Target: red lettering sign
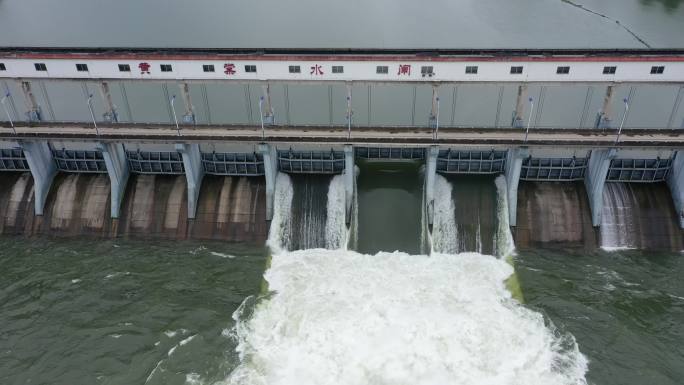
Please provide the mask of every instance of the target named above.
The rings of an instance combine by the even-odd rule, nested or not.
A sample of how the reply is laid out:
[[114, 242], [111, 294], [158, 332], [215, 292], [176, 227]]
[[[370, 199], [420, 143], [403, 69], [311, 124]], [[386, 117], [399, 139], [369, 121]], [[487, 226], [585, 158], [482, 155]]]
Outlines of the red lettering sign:
[[224, 64], [224, 73], [227, 75], [232, 75], [236, 74], [235, 65], [231, 63], [228, 63]]
[[404, 64], [400, 64], [398, 70], [398, 74], [396, 75], [408, 75], [410, 76], [411, 69], [411, 65]]
[[310, 67], [311, 69], [310, 74], [313, 75], [322, 75], [324, 74], [321, 66], [317, 64], [315, 65]]
[[149, 63], [145, 62], [141, 62], [138, 66], [141, 72], [141, 75], [148, 74], [150, 74], [150, 69], [151, 65]]

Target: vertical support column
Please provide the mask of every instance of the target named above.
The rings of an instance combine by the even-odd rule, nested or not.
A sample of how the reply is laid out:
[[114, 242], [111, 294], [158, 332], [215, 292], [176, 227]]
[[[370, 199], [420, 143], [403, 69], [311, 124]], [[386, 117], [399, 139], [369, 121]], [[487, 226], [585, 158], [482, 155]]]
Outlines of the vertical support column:
[[276, 148], [266, 143], [261, 143], [258, 147], [259, 153], [263, 156], [266, 185], [266, 220], [272, 220], [273, 216], [275, 191], [276, 178], [278, 172]]
[[199, 144], [192, 144], [181, 143], [176, 144], [176, 148], [182, 155], [186, 178], [187, 178], [188, 196], [188, 219], [194, 219], [196, 215], [197, 202], [201, 186], [202, 179], [204, 175]]
[[438, 87], [437, 85], [433, 85], [432, 92], [432, 103], [431, 110], [429, 118], [429, 127], [432, 128], [436, 128], [437, 124], [438, 114], [438, 104], [439, 96]]
[[603, 204], [603, 192], [611, 160], [616, 156], [616, 149], [597, 149], [592, 151], [589, 159], [584, 181], [588, 196], [591, 210], [592, 220], [593, 227], [599, 227], [601, 223], [601, 215]]
[[194, 107], [192, 103], [189, 87], [188, 83], [183, 82], [179, 84], [180, 89], [183, 100], [184, 101], [185, 111], [182, 119], [185, 124], [195, 124], [195, 118]]
[[676, 151], [671, 170], [667, 178], [667, 182], [670, 188], [673, 199], [680, 228], [684, 229], [684, 151]]
[[100, 83], [99, 90], [106, 110], [103, 116], [104, 120], [108, 122], [114, 123], [118, 123], [118, 115], [115, 104], [113, 102], [110, 89], [109, 83], [105, 81]]
[[51, 185], [57, 170], [51, 151], [50, 147], [47, 141], [27, 141], [19, 143], [22, 148], [34, 181], [34, 193], [35, 215], [42, 216], [46, 199]]
[[596, 121], [596, 128], [602, 129], [606, 129], [611, 127], [612, 117], [612, 100], [614, 92], [614, 86], [612, 85], [607, 86], [601, 111], [598, 114]]
[[428, 147], [426, 162], [425, 185], [426, 211], [427, 209], [428, 224], [432, 226], [434, 218], [434, 189], [436, 174], [436, 164], [439, 151], [439, 147], [435, 145]]
[[42, 116], [40, 107], [37, 102], [35, 96], [32, 91], [31, 83], [27, 81], [21, 81], [21, 88], [24, 95], [25, 102], [27, 109], [27, 117], [29, 121], [42, 121]]
[[262, 85], [263, 99], [262, 111], [264, 124], [272, 125], [275, 124], [275, 120], [274, 113], [271, 102], [270, 93], [270, 86], [271, 85], [267, 84]]
[[110, 143], [98, 142], [97, 149], [102, 152], [110, 180], [111, 192], [111, 218], [119, 218], [121, 204], [124, 196], [128, 178], [130, 174], [128, 161], [127, 160], [124, 146], [120, 143]]
[[355, 169], [354, 159], [353, 152], [353, 147], [350, 143], [344, 146], [345, 162], [344, 181], [345, 179], [345, 195], [346, 211], [346, 215], [345, 219], [347, 224], [349, 224], [351, 220], [351, 212], [354, 199]]
[[513, 113], [513, 117], [511, 125], [515, 128], [522, 128], [524, 125], [524, 117], [525, 107], [528, 97], [528, 88], [527, 84], [521, 84], [518, 88], [515, 111]]
[[516, 226], [517, 222], [517, 199], [522, 160], [529, 155], [529, 150], [523, 147], [521, 148], [514, 148], [508, 150], [505, 169], [505, 175], [507, 186], [507, 193], [509, 216], [509, 226]]

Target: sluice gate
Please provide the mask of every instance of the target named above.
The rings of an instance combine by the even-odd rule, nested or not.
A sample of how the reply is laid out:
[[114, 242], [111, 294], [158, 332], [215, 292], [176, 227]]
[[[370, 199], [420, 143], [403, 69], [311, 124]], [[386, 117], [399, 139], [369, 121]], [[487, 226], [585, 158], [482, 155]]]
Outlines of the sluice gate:
[[[669, 224], [681, 222], [683, 172], [684, 163], [676, 151], [623, 149], [462, 146], [433, 145], [428, 147], [306, 144], [135, 143], [48, 141], [3, 142], [0, 146], [0, 171], [9, 176], [3, 188], [3, 233], [51, 233], [67, 235], [81, 232], [101, 236], [126, 236], [138, 233], [150, 236], [181, 238], [188, 237], [230, 239], [254, 238], [265, 239], [267, 226], [258, 222], [271, 220], [278, 172], [294, 175], [320, 175], [324, 180], [339, 174], [344, 192], [345, 222], [350, 225], [355, 200], [356, 164], [379, 163], [385, 171], [399, 170], [402, 163], [425, 166], [417, 183], [424, 186], [425, 221], [430, 225], [434, 224], [436, 201], [444, 198], [435, 188], [437, 175], [451, 178], [459, 205], [474, 199], [467, 177], [504, 175], [509, 221], [520, 247], [536, 244], [563, 244], [589, 247], [624, 242], [619, 229], [621, 221], [641, 222], [668, 234], [659, 241], [640, 241], [635, 247], [657, 248], [669, 237], [668, 247], [674, 247], [682, 230]], [[638, 213], [617, 215], [616, 207], [624, 207]], [[652, 189], [659, 199], [638, 198]], [[461, 248], [471, 250], [473, 242], [462, 239]], [[612, 184], [639, 184], [645, 187], [616, 187]], [[668, 225], [653, 224], [656, 217]], [[623, 205], [626, 196], [632, 196], [628, 205]], [[462, 216], [467, 214], [466, 206], [461, 206]], [[359, 204], [359, 215], [367, 215]], [[665, 205], [664, 193], [671, 203]]]

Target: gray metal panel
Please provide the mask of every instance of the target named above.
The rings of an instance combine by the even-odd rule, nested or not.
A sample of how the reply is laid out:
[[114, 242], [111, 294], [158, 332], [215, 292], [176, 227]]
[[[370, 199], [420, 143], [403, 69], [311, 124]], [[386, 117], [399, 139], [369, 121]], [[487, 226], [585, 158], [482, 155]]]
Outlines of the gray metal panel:
[[[346, 114], [347, 116], [347, 87], [343, 85], [336, 84], [331, 86], [332, 88], [331, 96], [332, 116], [332, 125], [347, 125]], [[357, 124], [356, 119], [356, 112], [354, 112], [353, 121], [355, 125]]]
[[246, 124], [250, 122], [247, 108], [247, 104], [244, 84], [228, 82], [214, 83], [206, 84], [207, 97], [209, 104], [209, 109], [213, 124]]
[[502, 86], [504, 87], [502, 96], [501, 105], [499, 112], [498, 122], [496, 122], [496, 127], [508, 128], [512, 127], [512, 122], [515, 111], [516, 106], [518, 89], [519, 85], [515, 84], [510, 84]]
[[127, 97], [126, 99], [127, 91], [124, 82], [118, 81], [110, 81], [109, 83], [112, 100], [117, 110], [119, 122], [131, 122], [132, 120], [131, 113], [128, 102]]
[[[634, 94], [630, 103], [628, 116], [625, 122], [625, 127], [652, 128], [666, 128], [669, 119], [679, 90], [679, 86], [673, 85], [636, 85]], [[616, 119], [618, 125], [620, 121]], [[621, 111], [620, 109], [615, 111]]]
[[45, 82], [45, 86], [55, 116], [55, 120], [59, 121], [80, 122], [88, 122], [92, 120], [87, 102], [88, 98], [86, 92], [93, 93], [92, 104], [96, 120], [101, 120], [104, 110], [102, 106], [102, 100], [96, 88], [90, 85], [87, 92], [84, 88], [85, 83], [70, 81], [57, 81], [53, 82]]
[[[26, 108], [21, 90], [16, 81], [2, 79], [4, 80], [0, 80], [0, 98], [4, 97], [7, 93], [11, 94], [5, 104], [9, 111], [12, 121], [22, 121], [26, 120]], [[7, 115], [4, 109], [0, 106], [2, 109], [0, 112], [0, 121], [8, 121]]]
[[[413, 114], [413, 125], [420, 126], [429, 126], [429, 119], [432, 107], [433, 87], [430, 85], [422, 85], [416, 85], [416, 93], [415, 104]], [[438, 88], [438, 96], [440, 99], [440, 127], [443, 121], [450, 120], [450, 111], [451, 105], [449, 101], [452, 96], [451, 87], [446, 86]]]
[[297, 84], [289, 84], [288, 88], [290, 124], [295, 125], [329, 125], [330, 121], [330, 111], [329, 88], [326, 84], [303, 85]]
[[499, 96], [499, 86], [495, 85], [478, 85], [464, 84], [458, 86], [458, 93], [456, 103], [454, 122], [454, 126], [478, 126], [493, 127], [496, 121], [496, 114]]
[[543, 103], [543, 107], [538, 124], [539, 127], [565, 128], [575, 128], [580, 126], [582, 116], [586, 102], [587, 90], [587, 86], [561, 85], [563, 86], [547, 86], [544, 94]]
[[[169, 113], [169, 102], [163, 88], [164, 83], [152, 82], [139, 82], [124, 82], [125, 89], [129, 105], [132, 115], [132, 120], [137, 123], [171, 123], [172, 119]], [[180, 123], [184, 109], [182, 97], [176, 83], [168, 83], [169, 97], [176, 95], [175, 108]]]
[[[287, 116], [286, 93], [286, 84], [270, 84], [270, 90], [271, 104], [275, 117], [275, 125], [281, 125], [286, 123]], [[255, 124], [260, 123], [258, 113], [254, 113], [254, 117], [256, 120]], [[258, 111], [258, 104], [256, 110], [254, 111]], [[257, 89], [255, 86], [253, 89]]]
[[370, 122], [369, 113], [370, 104], [369, 99], [369, 92], [370, 86], [365, 84], [354, 84], [352, 87], [352, 98], [353, 120], [353, 126], [368, 126]]
[[[206, 89], [204, 84], [190, 84], [189, 88], [191, 101], [192, 101], [193, 111], [195, 115], [195, 120], [196, 124], [210, 124], [210, 112], [207, 106], [206, 96]], [[179, 118], [183, 112], [177, 109], [177, 113], [179, 113]]]
[[602, 111], [604, 99], [606, 93], [607, 87], [606, 85], [593, 85], [587, 87], [586, 113], [581, 124], [581, 128], [595, 128], [597, 122], [598, 114]]
[[371, 87], [371, 125], [376, 126], [410, 126], [412, 122], [412, 117], [414, 94], [414, 86], [409, 84], [402, 84], [398, 85], [390, 84], [373, 84]]

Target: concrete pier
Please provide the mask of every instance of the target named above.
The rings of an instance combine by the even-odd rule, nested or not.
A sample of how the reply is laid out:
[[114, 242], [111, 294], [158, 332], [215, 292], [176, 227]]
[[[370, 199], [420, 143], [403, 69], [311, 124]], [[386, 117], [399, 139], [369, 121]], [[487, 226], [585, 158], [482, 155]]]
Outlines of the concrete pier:
[[42, 216], [47, 196], [51, 185], [57, 170], [51, 151], [47, 141], [23, 141], [19, 143], [22, 148], [34, 181], [35, 215]]
[[97, 144], [97, 149], [102, 152], [110, 180], [111, 190], [111, 218], [119, 218], [120, 213], [120, 209], [125, 192], [126, 186], [130, 173], [123, 144], [117, 143], [107, 143], [101, 142]]
[[277, 174], [278, 173], [277, 156], [275, 146], [272, 146], [266, 143], [260, 143], [258, 149], [259, 153], [263, 156], [266, 185], [266, 219], [270, 221], [273, 217], [274, 204], [275, 186]]
[[435, 145], [429, 147], [426, 156], [425, 186], [426, 206], [429, 226], [433, 224], [434, 216], [434, 189], [436, 174], [436, 169], [437, 159], [439, 151], [439, 147]]
[[351, 215], [352, 207], [354, 199], [355, 169], [353, 149], [353, 145], [345, 145], [344, 149], [345, 159], [345, 172], [344, 170], [345, 185], [346, 221], [347, 224], [349, 224], [351, 220]]
[[593, 226], [598, 227], [601, 223], [601, 214], [603, 207], [603, 192], [611, 160], [616, 156], [616, 149], [596, 149], [591, 152], [585, 176], [585, 183], [591, 209], [592, 221]]
[[673, 161], [672, 168], [668, 176], [667, 183], [670, 188], [676, 212], [676, 215], [680, 228], [684, 229], [684, 151], [677, 151]]
[[197, 201], [199, 196], [202, 179], [204, 175], [199, 144], [183, 144], [176, 144], [176, 148], [182, 155], [184, 168], [187, 181], [188, 201], [188, 219], [194, 219], [196, 214]]
[[509, 215], [509, 226], [516, 226], [517, 220], [517, 203], [518, 187], [523, 159], [529, 155], [529, 150], [523, 147], [510, 149], [508, 152], [506, 162], [505, 175], [507, 186], [507, 192]]

